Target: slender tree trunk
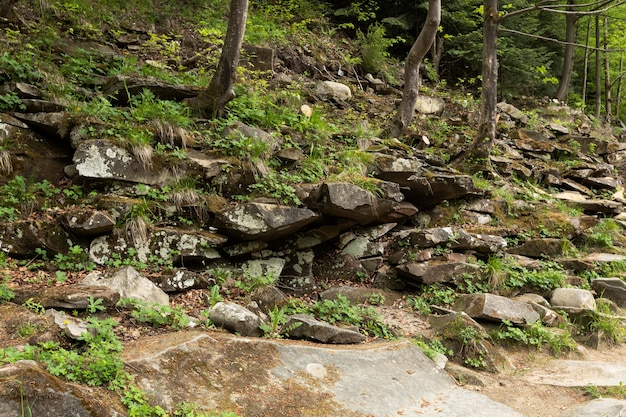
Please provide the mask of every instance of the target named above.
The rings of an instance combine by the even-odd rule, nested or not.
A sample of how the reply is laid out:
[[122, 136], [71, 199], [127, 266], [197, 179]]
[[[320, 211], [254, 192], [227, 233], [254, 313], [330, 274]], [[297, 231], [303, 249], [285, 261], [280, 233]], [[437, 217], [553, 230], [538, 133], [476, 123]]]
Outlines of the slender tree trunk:
[[467, 155], [463, 157], [468, 169], [473, 171], [488, 170], [490, 166], [489, 158], [496, 132], [496, 117], [498, 65], [497, 54], [497, 40], [500, 21], [498, 9], [498, 0], [484, 0], [484, 13], [483, 36], [481, 109], [477, 135]]
[[248, 0], [231, 0], [228, 25], [220, 57], [216, 71], [207, 89], [202, 92], [191, 104], [196, 107], [204, 117], [214, 117], [222, 115], [225, 105], [234, 98], [234, 93], [233, 88], [235, 81], [239, 62], [240, 52], [244, 37], [247, 18], [248, 6]]
[[[566, 14], [565, 18], [566, 24], [566, 34], [565, 41], [567, 42], [564, 53], [562, 73], [558, 87], [554, 97], [562, 102], [566, 100], [571, 80], [575, 54], [574, 44], [576, 40], [576, 24], [580, 16], [573, 14]], [[568, 5], [576, 5], [576, 0], [569, 0]], [[572, 7], [566, 8], [571, 11]]]
[[624, 76], [623, 68], [624, 70], [624, 55], [621, 55], [620, 60], [619, 78], [618, 83], [615, 103], [616, 115], [616, 116], [619, 120], [620, 117], [620, 111], [621, 105], [622, 89]]
[[605, 35], [604, 40], [604, 60], [605, 82], [605, 104], [606, 118], [607, 122], [611, 122], [612, 118], [612, 96], [611, 92], [612, 88], [611, 82], [610, 67], [610, 61], [608, 37], [608, 17], [605, 16], [604, 21], [604, 31]]
[[425, 24], [407, 56], [405, 67], [403, 94], [396, 116], [393, 120], [390, 127], [390, 135], [393, 137], [398, 137], [404, 132], [412, 120], [415, 112], [415, 104], [418, 96], [419, 80], [419, 69], [422, 61], [432, 45], [439, 26], [441, 13], [441, 0], [429, 0], [429, 9]]
[[587, 27], [586, 36], [585, 46], [586, 46], [584, 53], [584, 62], [582, 88], [582, 92], [581, 92], [583, 108], [586, 106], [587, 84], [588, 78], [589, 56], [589, 48], [591, 25], [591, 19], [588, 19], [588, 23]]
[[601, 65], [600, 48], [601, 44], [600, 33], [600, 26], [599, 15], [595, 15], [595, 32], [596, 40], [595, 45], [596, 49], [595, 64], [595, 73], [596, 80], [595, 84], [596, 94], [595, 105], [596, 103], [595, 113], [595, 117], [599, 119], [600, 118], [602, 102], [601, 73]]

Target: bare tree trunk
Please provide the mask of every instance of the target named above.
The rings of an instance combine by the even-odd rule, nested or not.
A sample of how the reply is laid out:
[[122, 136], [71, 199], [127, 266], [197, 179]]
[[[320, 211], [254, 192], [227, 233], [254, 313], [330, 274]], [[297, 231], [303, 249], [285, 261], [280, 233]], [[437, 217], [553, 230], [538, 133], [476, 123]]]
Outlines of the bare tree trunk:
[[601, 67], [600, 48], [601, 44], [600, 35], [600, 26], [599, 17], [597, 14], [595, 17], [595, 32], [596, 40], [595, 47], [596, 45], [595, 67], [595, 71], [596, 83], [595, 81], [596, 96], [595, 105], [596, 103], [595, 113], [595, 117], [599, 119], [600, 118], [602, 102], [601, 79]]
[[608, 38], [608, 17], [605, 16], [604, 21], [604, 30], [605, 34], [604, 43], [604, 60], [605, 82], [605, 104], [606, 118], [607, 122], [611, 122], [612, 116], [612, 96], [611, 92], [612, 88], [611, 82], [610, 67], [610, 60]]
[[[580, 17], [572, 13], [570, 14], [566, 14], [565, 18], [566, 24], [566, 36], [565, 41], [567, 42], [564, 53], [562, 73], [558, 87], [554, 97], [561, 101], [565, 101], [567, 97], [568, 92], [571, 81], [575, 53], [574, 46], [576, 39], [576, 24], [579, 18]], [[568, 5], [576, 5], [576, 0], [569, 0]], [[571, 11], [572, 7], [566, 8]]]
[[500, 19], [498, 9], [498, 0], [484, 0], [483, 46], [481, 108], [478, 132], [469, 151], [463, 158], [467, 168], [471, 171], [488, 170], [490, 165], [489, 158], [496, 132], [496, 117], [498, 65], [497, 54], [497, 42]]
[[619, 79], [617, 88], [616, 99], [615, 103], [616, 115], [619, 120], [620, 117], [620, 112], [622, 92], [623, 80], [624, 71], [623, 73], [624, 65], [624, 55], [621, 55], [620, 60]]
[[405, 67], [403, 94], [396, 116], [393, 120], [390, 127], [390, 135], [393, 137], [398, 137], [404, 132], [412, 120], [414, 115], [419, 85], [419, 68], [424, 57], [432, 45], [439, 26], [441, 13], [441, 0], [429, 0], [429, 9], [425, 24], [407, 56]]
[[583, 75], [582, 90], [581, 94], [582, 98], [583, 109], [586, 105], [587, 83], [588, 79], [589, 55], [589, 46], [591, 26], [591, 19], [589, 19], [588, 22], [586, 34], [586, 40], [585, 45], [586, 47], [584, 53], [584, 64]]
[[439, 81], [439, 74], [440, 64], [443, 53], [444, 37], [436, 37], [433, 45], [432, 52], [432, 62], [434, 70], [437, 75]]
[[244, 37], [247, 18], [248, 6], [248, 0], [231, 0], [228, 25], [223, 47], [216, 71], [207, 89], [203, 91], [191, 104], [197, 108], [204, 117], [214, 117], [222, 115], [225, 105], [234, 98], [233, 86], [236, 78], [239, 61], [240, 51]]

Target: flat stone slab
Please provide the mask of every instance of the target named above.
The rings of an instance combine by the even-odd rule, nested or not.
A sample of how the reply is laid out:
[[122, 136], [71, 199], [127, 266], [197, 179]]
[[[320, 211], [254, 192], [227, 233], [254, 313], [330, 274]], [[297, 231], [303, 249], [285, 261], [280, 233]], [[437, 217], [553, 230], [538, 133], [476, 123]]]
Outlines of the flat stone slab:
[[532, 370], [524, 377], [528, 382], [536, 384], [570, 387], [583, 387], [588, 385], [601, 386], [618, 386], [622, 383], [626, 383], [626, 363], [595, 362], [591, 361], [561, 360], [553, 360], [546, 365]]
[[600, 398], [591, 401], [584, 405], [559, 415], [559, 417], [622, 417], [626, 416], [626, 400], [621, 400], [610, 398]]
[[390, 416], [419, 417], [523, 417], [519, 413], [478, 393], [461, 388], [443, 371], [424, 355], [420, 349], [408, 341], [346, 347], [322, 347], [304, 342], [241, 338], [217, 333], [193, 332], [182, 332], [144, 339], [125, 349], [125, 360], [136, 377], [136, 383], [145, 390], [151, 400], [169, 409], [177, 402], [185, 401], [208, 407], [218, 404], [224, 409], [238, 410], [238, 414], [249, 416], [258, 415], [282, 417], [311, 416], [385, 417]]

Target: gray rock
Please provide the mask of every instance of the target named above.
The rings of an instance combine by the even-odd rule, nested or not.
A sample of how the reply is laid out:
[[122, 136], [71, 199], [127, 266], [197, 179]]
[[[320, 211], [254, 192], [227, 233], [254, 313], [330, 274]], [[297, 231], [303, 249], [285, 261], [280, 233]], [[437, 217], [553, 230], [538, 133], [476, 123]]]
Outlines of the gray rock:
[[355, 220], [360, 224], [364, 225], [375, 221], [391, 211], [393, 200], [379, 198], [371, 192], [351, 183], [324, 183], [314, 195], [312, 193], [312, 206], [319, 209], [322, 213], [327, 215]]
[[215, 226], [226, 233], [245, 240], [252, 240], [261, 239], [274, 240], [294, 233], [316, 220], [319, 215], [309, 209], [263, 203], [250, 202], [225, 209], [217, 213]]
[[287, 297], [283, 291], [276, 287], [271, 285], [262, 287], [256, 290], [251, 296], [252, 301], [256, 303], [261, 311], [267, 314], [268, 312], [272, 311], [275, 307], [283, 304], [287, 302]]
[[196, 332], [182, 332], [139, 341], [125, 350], [125, 360], [139, 385], [155, 403], [169, 410], [178, 402], [187, 402], [211, 409], [218, 403], [224, 409], [235, 409], [242, 415], [292, 416], [303, 415], [314, 417], [342, 416], [379, 417], [402, 415], [406, 417], [426, 416], [521, 417], [520, 414], [473, 391], [460, 388], [445, 372], [439, 369], [414, 345], [407, 341], [334, 348], [289, 341], [237, 338], [227, 335]]
[[518, 120], [524, 124], [528, 122], [528, 117], [525, 113], [514, 106], [505, 102], [501, 102], [497, 104], [498, 110], [507, 114], [512, 118]]
[[617, 214], [623, 212], [623, 204], [617, 201], [598, 199], [590, 199], [578, 192], [564, 191], [564, 192], [553, 194], [552, 197], [561, 200], [578, 204], [582, 207], [585, 212], [590, 213], [596, 213]]
[[259, 337], [263, 335], [263, 331], [259, 328], [263, 321], [258, 316], [246, 308], [235, 303], [231, 302], [217, 302], [209, 312], [209, 317], [214, 324], [218, 327], [222, 327], [232, 332], [245, 336]]
[[61, 220], [64, 226], [72, 233], [81, 236], [93, 237], [106, 234], [112, 232], [115, 226], [115, 221], [109, 213], [103, 211], [90, 209], [74, 208], [76, 209], [69, 209], [67, 213], [64, 214]]
[[28, 409], [28, 415], [37, 416], [58, 417], [76, 416], [85, 417], [109, 417], [113, 416], [124, 417], [128, 415], [117, 394], [107, 389], [66, 382], [44, 371], [36, 362], [23, 360], [0, 367], [0, 414], [4, 417], [23, 417]]
[[474, 250], [481, 253], [496, 253], [506, 248], [507, 244], [506, 240], [499, 236], [480, 234], [470, 234], [462, 229], [450, 227], [442, 227], [440, 228], [430, 228], [406, 232], [397, 236], [397, 239], [409, 239], [409, 244], [422, 248], [429, 248], [437, 246], [443, 247], [455, 250]]
[[152, 169], [139, 162], [131, 152], [103, 139], [79, 142], [73, 157], [73, 161], [78, 174], [84, 178], [103, 180], [120, 180], [151, 185], [161, 185], [175, 181], [175, 177], [166, 169]]
[[[188, 230], [176, 228], [157, 228], [152, 230], [149, 237], [150, 243], [150, 252], [155, 255], [164, 260], [170, 259], [175, 263], [180, 263], [184, 266], [186, 262], [196, 262], [200, 263], [211, 260], [222, 258], [216, 248], [227, 241], [226, 237], [217, 233], [206, 231], [199, 229], [192, 229]], [[175, 257], [171, 254], [177, 254]]]
[[470, 327], [476, 330], [477, 334], [485, 337], [489, 337], [486, 331], [483, 327], [464, 312], [451, 312], [447, 314], [432, 314], [428, 315], [428, 320], [432, 328], [438, 333], [446, 335], [450, 334], [450, 330], [453, 329], [458, 332], [458, 327]]
[[282, 258], [286, 261], [282, 271], [281, 277], [313, 277], [313, 263], [315, 259], [315, 254], [313, 250], [300, 250], [291, 254], [287, 254]]
[[463, 197], [469, 198], [482, 196], [483, 192], [475, 187], [471, 176], [459, 174], [443, 172], [434, 172], [427, 175], [414, 175], [409, 177], [405, 182], [399, 185], [409, 188], [404, 193], [408, 202], [412, 203], [419, 209], [432, 207], [445, 200], [452, 200]]
[[63, 312], [52, 309], [47, 309], [44, 316], [51, 318], [55, 324], [68, 337], [75, 340], [79, 340], [85, 333], [90, 333], [95, 334], [95, 330], [88, 328], [88, 323], [76, 317], [70, 316]]
[[177, 292], [192, 289], [205, 289], [210, 287], [215, 284], [215, 281], [209, 279], [204, 275], [185, 269], [177, 269], [171, 274], [165, 274], [154, 277], [151, 280], [161, 288], [164, 292]]
[[235, 121], [223, 130], [222, 135], [225, 138], [232, 137], [236, 138], [245, 137], [253, 139], [259, 142], [265, 143], [270, 153], [274, 153], [282, 144], [279, 138], [270, 134], [263, 130], [258, 128], [249, 126], [239, 121]]
[[244, 274], [254, 277], [271, 276], [278, 279], [281, 275], [286, 262], [284, 258], [273, 257], [275, 258], [249, 260], [242, 265], [242, 267]]
[[530, 293], [526, 293], [511, 298], [516, 301], [528, 303], [534, 303], [542, 306], [547, 308], [551, 307], [548, 301], [542, 296], [538, 294]]
[[15, 289], [15, 295], [14, 302], [22, 304], [27, 300], [31, 298], [36, 302], [47, 308], [57, 308], [83, 310], [88, 307], [90, 297], [97, 299], [102, 298], [104, 307], [113, 307], [119, 299], [119, 295], [115, 290], [102, 287], [92, 283], [82, 283], [59, 286], [49, 286], [42, 289], [40, 288], [34, 289], [26, 287]]
[[597, 294], [603, 298], [606, 298], [616, 303], [620, 308], [626, 308], [626, 282], [619, 278], [599, 278], [591, 281], [591, 287]]
[[553, 292], [550, 301], [553, 309], [565, 311], [569, 313], [577, 313], [586, 310], [590, 310], [592, 311], [596, 309], [596, 304], [592, 293], [587, 290], [575, 288], [556, 288]]
[[56, 222], [24, 220], [16, 221], [5, 221], [0, 224], [0, 251], [20, 257], [33, 257], [38, 256], [36, 249], [43, 249], [50, 255], [61, 253], [66, 254], [72, 244], [71, 238], [65, 230]]
[[349, 286], [334, 286], [318, 294], [321, 300], [336, 300], [340, 296], [344, 297], [353, 304], [362, 304], [372, 300], [382, 300], [385, 305], [391, 305], [396, 300], [401, 297], [401, 293], [396, 293], [386, 290], [373, 288]]
[[622, 400], [611, 398], [598, 398], [587, 403], [572, 410], [568, 410], [557, 417], [626, 417], [626, 400]]
[[417, 158], [402, 158], [384, 154], [375, 154], [374, 171], [376, 177], [380, 179], [397, 183], [401, 185], [407, 184], [409, 178], [415, 175], [422, 175], [424, 172], [424, 163]]
[[169, 305], [169, 296], [162, 290], [149, 280], [143, 276], [131, 266], [127, 266], [111, 272], [104, 274], [100, 272], [92, 272], [83, 279], [82, 283], [86, 285], [98, 285], [107, 287], [119, 293], [121, 298], [129, 298], [141, 300], [150, 303], [154, 303], [164, 305]]
[[416, 283], [430, 284], [435, 283], [454, 282], [459, 281], [464, 274], [468, 274], [474, 276], [480, 273], [481, 269], [478, 265], [461, 262], [439, 262], [435, 263], [431, 262], [423, 262], [421, 263], [411, 262], [397, 267], [400, 276]]
[[31, 127], [37, 130], [58, 138], [68, 138], [70, 125], [68, 115], [64, 112], [52, 112], [50, 113], [15, 113], [14, 117], [24, 122]]
[[531, 239], [518, 246], [509, 249], [507, 252], [513, 254], [521, 255], [534, 258], [541, 258], [545, 257], [552, 258], [560, 256], [564, 253], [564, 245], [562, 239], [552, 238], [538, 238], [534, 239]]
[[314, 340], [322, 343], [337, 344], [352, 344], [364, 342], [366, 337], [360, 333], [354, 330], [334, 326], [328, 323], [317, 320], [311, 316], [304, 314], [296, 314], [289, 317], [284, 327], [287, 331], [287, 335], [292, 338]]
[[540, 318], [539, 314], [528, 304], [493, 294], [484, 293], [482, 294], [463, 294], [457, 299], [452, 307], [456, 311], [463, 311], [473, 318], [484, 319], [494, 321], [498, 321], [507, 320], [514, 324], [531, 324], [537, 322]]
[[150, 262], [150, 258], [156, 256], [159, 260], [167, 261], [184, 266], [198, 264], [202, 265], [209, 261], [221, 258], [220, 254], [216, 248], [227, 241], [226, 237], [217, 233], [199, 229], [192, 229], [188, 230], [170, 227], [166, 228], [151, 228], [145, 237], [130, 236], [126, 231], [119, 229], [108, 235], [98, 237], [91, 242], [89, 252], [90, 260], [98, 264], [106, 264], [114, 258], [125, 259], [129, 257], [129, 250], [134, 251], [136, 260], [146, 263]]
[[146, 89], [152, 92], [158, 98], [165, 100], [180, 100], [197, 96], [202, 89], [198, 87], [170, 84], [165, 82], [154, 77], [141, 77], [121, 75], [115, 75], [106, 80], [102, 88], [102, 94], [115, 100], [122, 104], [127, 104], [130, 96], [141, 94]]
[[350, 99], [352, 95], [350, 88], [346, 85], [341, 83], [330, 81], [325, 81], [317, 85], [317, 93], [319, 94], [328, 96], [335, 99], [344, 101]]
[[435, 114], [440, 114], [444, 111], [445, 104], [444, 100], [438, 97], [434, 97], [421, 95], [418, 95], [416, 99], [415, 110], [419, 113], [428, 115]]

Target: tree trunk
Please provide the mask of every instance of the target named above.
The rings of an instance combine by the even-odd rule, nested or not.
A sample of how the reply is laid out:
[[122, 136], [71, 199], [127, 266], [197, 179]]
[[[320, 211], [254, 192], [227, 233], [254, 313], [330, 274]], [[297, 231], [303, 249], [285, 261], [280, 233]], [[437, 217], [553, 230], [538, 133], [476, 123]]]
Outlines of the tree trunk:
[[596, 80], [595, 84], [596, 92], [596, 98], [595, 102], [596, 106], [595, 111], [595, 117], [599, 119], [600, 118], [602, 102], [601, 75], [601, 65], [600, 48], [601, 44], [600, 33], [600, 28], [599, 15], [595, 15], [595, 31], [596, 41], [595, 45], [596, 49], [595, 54], [595, 73]]
[[604, 30], [605, 34], [604, 43], [604, 60], [605, 82], [605, 101], [606, 121], [610, 123], [612, 119], [612, 96], [611, 92], [612, 88], [611, 82], [610, 65], [609, 45], [608, 36], [608, 17], [605, 16], [604, 21]]
[[[554, 97], [561, 101], [565, 101], [567, 97], [568, 92], [571, 81], [575, 53], [574, 46], [576, 39], [576, 24], [580, 16], [573, 14], [566, 14], [565, 20], [566, 22], [566, 36], [565, 41], [567, 42], [564, 53], [562, 73], [558, 87]], [[569, 0], [568, 5], [576, 5], [576, 0]], [[571, 11], [572, 7], [566, 8]]]
[[586, 41], [585, 45], [586, 47], [584, 53], [584, 67], [583, 71], [582, 92], [581, 92], [583, 108], [587, 107], [586, 106], [587, 84], [588, 79], [589, 57], [589, 48], [591, 24], [591, 17], [588, 21], [586, 36]]
[[620, 112], [622, 97], [622, 92], [624, 69], [624, 55], [621, 55], [620, 59], [620, 63], [619, 76], [617, 90], [615, 103], [616, 115], [617, 119], [620, 119]]
[[419, 68], [424, 57], [432, 45], [439, 26], [441, 13], [441, 0], [429, 0], [429, 9], [425, 24], [407, 56], [405, 67], [403, 94], [396, 116], [393, 120], [390, 127], [390, 135], [393, 137], [398, 137], [404, 132], [412, 120], [415, 110], [415, 104], [418, 96], [419, 80]]
[[204, 117], [218, 117], [222, 116], [225, 105], [234, 98], [233, 86], [236, 78], [239, 61], [240, 51], [243, 41], [247, 19], [248, 5], [248, 0], [231, 0], [229, 18], [227, 30], [222, 50], [216, 71], [207, 89], [203, 91], [191, 104], [197, 108]]
[[488, 170], [490, 166], [489, 158], [495, 137], [496, 129], [497, 81], [498, 75], [497, 42], [500, 19], [498, 9], [498, 0], [484, 0], [484, 13], [483, 36], [481, 109], [477, 135], [469, 151], [463, 158], [467, 168], [471, 171]]

